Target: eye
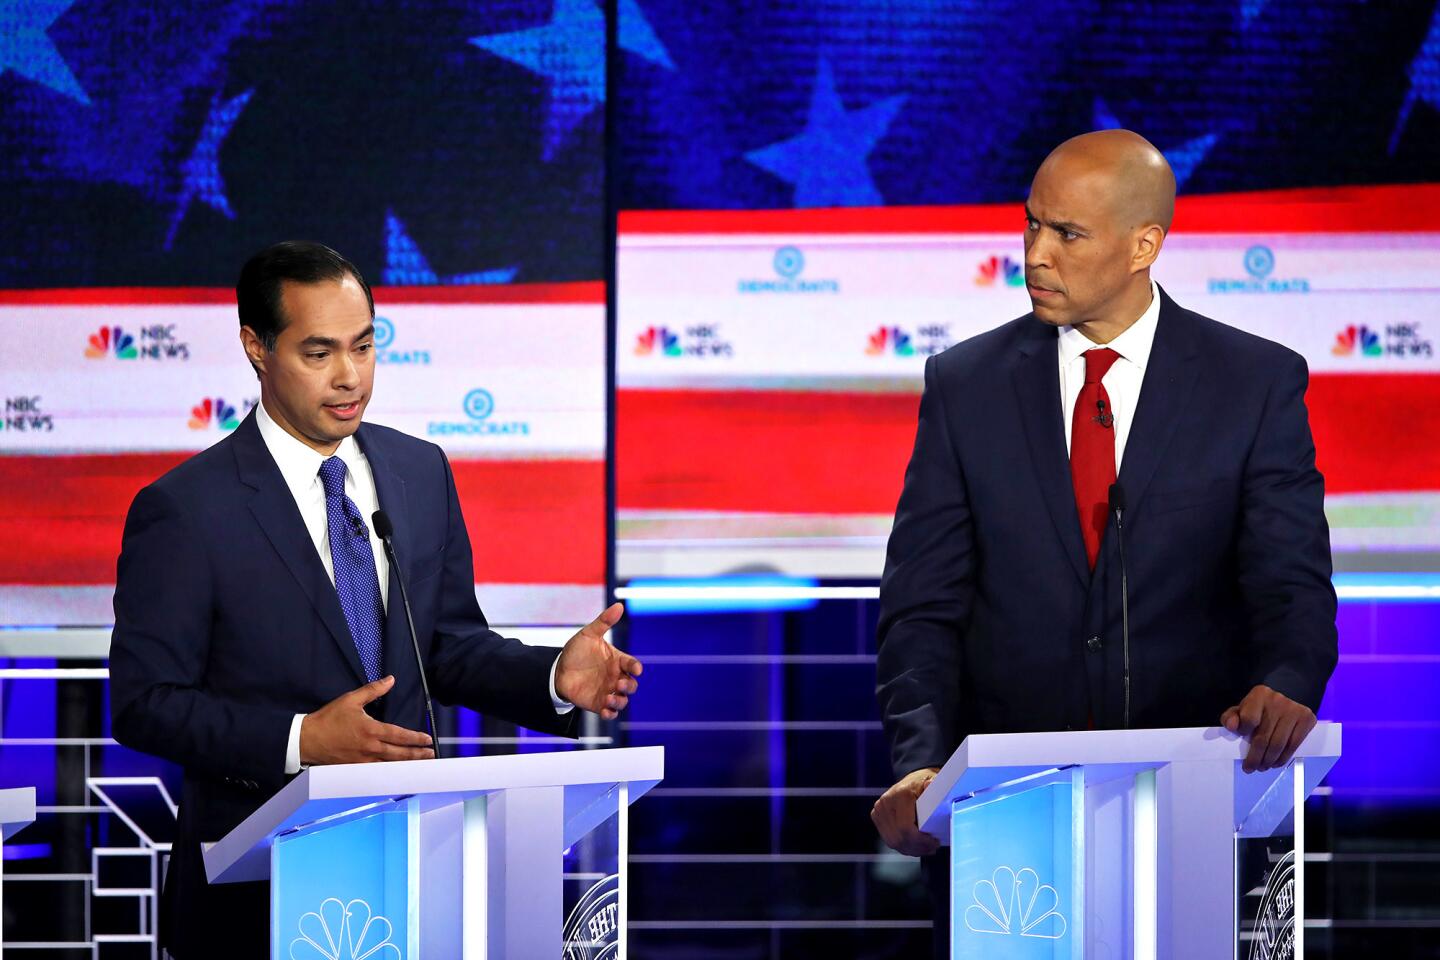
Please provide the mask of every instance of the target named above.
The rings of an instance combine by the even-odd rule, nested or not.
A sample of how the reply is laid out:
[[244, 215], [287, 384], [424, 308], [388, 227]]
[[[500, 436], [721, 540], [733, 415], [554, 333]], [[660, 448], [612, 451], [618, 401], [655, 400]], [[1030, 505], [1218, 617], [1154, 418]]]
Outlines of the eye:
[[369, 343], [365, 343], [357, 347], [357, 350], [362, 353], [367, 352], [372, 349], [373, 344]]
[[1064, 240], [1071, 241], [1078, 239], [1080, 235], [1072, 231], [1061, 231]]
[[1036, 232], [1039, 228], [1039, 222], [1033, 218], [1026, 218], [1026, 229], [1031, 232]]
[[320, 360], [324, 359], [328, 356], [328, 352], [313, 352], [306, 354], [307, 358], [314, 360]]

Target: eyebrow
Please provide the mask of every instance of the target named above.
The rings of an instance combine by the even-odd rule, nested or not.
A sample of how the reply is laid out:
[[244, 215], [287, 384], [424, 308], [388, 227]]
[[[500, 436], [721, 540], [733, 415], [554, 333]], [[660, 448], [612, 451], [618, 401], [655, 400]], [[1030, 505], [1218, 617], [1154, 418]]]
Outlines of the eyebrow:
[[[1065, 232], [1071, 232], [1081, 234], [1088, 235], [1090, 231], [1082, 225], [1068, 221], [1042, 221], [1048, 226], [1058, 231]], [[1041, 222], [1032, 212], [1029, 208], [1027, 203], [1024, 208], [1027, 219]]]
[[[318, 347], [332, 349], [339, 346], [339, 341], [334, 338], [313, 335], [300, 342], [301, 348]], [[375, 328], [372, 323], [352, 340], [352, 345], [360, 342], [372, 336]]]

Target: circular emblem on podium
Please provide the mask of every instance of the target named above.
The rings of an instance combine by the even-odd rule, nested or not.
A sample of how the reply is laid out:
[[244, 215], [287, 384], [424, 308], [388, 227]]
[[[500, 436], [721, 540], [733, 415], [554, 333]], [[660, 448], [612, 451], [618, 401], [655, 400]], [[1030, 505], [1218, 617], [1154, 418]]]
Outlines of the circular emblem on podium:
[[594, 884], [573, 907], [562, 928], [563, 960], [612, 960], [619, 955], [619, 875], [610, 875]]
[[1269, 875], [1256, 918], [1248, 960], [1295, 960], [1295, 869], [1294, 852], [1292, 851], [1280, 858]]

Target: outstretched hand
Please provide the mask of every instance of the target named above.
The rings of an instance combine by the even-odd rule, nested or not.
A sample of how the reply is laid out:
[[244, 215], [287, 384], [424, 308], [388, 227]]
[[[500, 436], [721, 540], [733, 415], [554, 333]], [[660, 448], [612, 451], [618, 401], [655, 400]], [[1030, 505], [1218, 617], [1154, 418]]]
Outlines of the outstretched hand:
[[605, 634], [619, 622], [624, 612], [623, 604], [616, 603], [608, 608], [567, 642], [561, 653], [556, 667], [555, 686], [560, 697], [605, 719], [613, 719], [627, 706], [629, 697], [635, 693], [643, 666], [636, 658], [618, 650], [605, 639]]
[[1231, 732], [1250, 740], [1250, 749], [1241, 766], [1245, 773], [1278, 768], [1289, 762], [1300, 745], [1316, 725], [1316, 717], [1309, 708], [1288, 698], [1265, 685], [1256, 685], [1240, 703], [1226, 710], [1220, 718], [1221, 725]]
[[394, 683], [394, 676], [386, 676], [342, 695], [303, 718], [300, 737], [300, 761], [304, 765], [426, 759], [434, 758], [430, 735], [376, 720], [364, 711], [365, 706], [389, 692]]

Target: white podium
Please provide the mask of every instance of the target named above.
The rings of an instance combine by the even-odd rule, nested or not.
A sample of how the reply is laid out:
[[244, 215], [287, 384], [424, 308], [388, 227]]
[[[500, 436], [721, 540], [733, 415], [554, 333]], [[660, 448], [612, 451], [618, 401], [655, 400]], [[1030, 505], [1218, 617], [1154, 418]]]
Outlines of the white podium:
[[[33, 787], [0, 790], [0, 917], [3, 917], [3, 841], [34, 821], [36, 813], [36, 793]], [[0, 954], [3, 954], [3, 930], [0, 930]]]
[[[303, 772], [241, 824], [204, 852], [210, 882], [271, 880], [271, 955], [276, 958], [365, 957], [374, 960], [453, 958], [460, 960], [558, 960], [568, 950], [579, 956], [625, 957], [628, 806], [663, 778], [663, 747], [649, 747], [313, 767]], [[565, 871], [565, 854], [598, 828], [613, 823], [614, 836], [580, 869]], [[567, 898], [566, 883], [583, 885]]]
[[922, 829], [951, 845], [951, 957], [1176, 960], [1303, 956], [1304, 850], [1303, 802], [1340, 755], [1341, 727], [1320, 722], [1282, 770], [1247, 775], [1239, 768], [1249, 744], [1220, 728], [1095, 731], [971, 736], [964, 741], [920, 798], [916, 812]]

